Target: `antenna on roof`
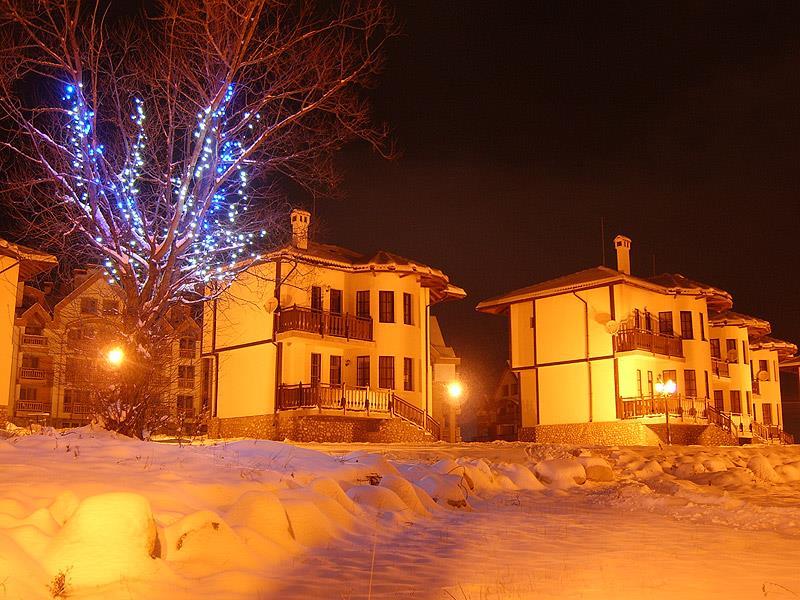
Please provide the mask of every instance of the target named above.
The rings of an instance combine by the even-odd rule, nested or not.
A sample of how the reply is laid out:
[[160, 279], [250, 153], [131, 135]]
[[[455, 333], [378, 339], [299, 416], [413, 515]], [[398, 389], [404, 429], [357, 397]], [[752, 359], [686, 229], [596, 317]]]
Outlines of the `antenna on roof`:
[[605, 217], [601, 216], [601, 240], [602, 266], [606, 266], [605, 251], [605, 246], [604, 223], [604, 218]]

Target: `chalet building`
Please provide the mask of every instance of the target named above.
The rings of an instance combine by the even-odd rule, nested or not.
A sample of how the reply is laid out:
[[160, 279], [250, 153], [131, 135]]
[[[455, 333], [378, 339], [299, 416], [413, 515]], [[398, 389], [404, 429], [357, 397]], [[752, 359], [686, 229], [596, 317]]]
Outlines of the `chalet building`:
[[13, 414], [13, 406], [22, 372], [17, 370], [19, 348], [15, 320], [17, 310], [22, 306], [24, 282], [56, 266], [57, 262], [56, 257], [29, 248], [0, 239], [0, 427], [4, 426], [7, 418]]
[[491, 395], [486, 397], [483, 401], [475, 410], [475, 441], [490, 441], [497, 440], [514, 441], [518, 439], [521, 426], [519, 379], [517, 374], [509, 368], [506, 368], [501, 375]]
[[[618, 235], [614, 241], [617, 254], [617, 269], [599, 266], [530, 286], [479, 303], [478, 311], [508, 315], [510, 327], [510, 367], [519, 378], [522, 409], [522, 438], [535, 438], [535, 428], [544, 425], [593, 423], [669, 415], [691, 420], [710, 419], [741, 440], [779, 438], [783, 434], [778, 360], [796, 353], [796, 345], [769, 337], [770, 324], [764, 320], [732, 312], [732, 296], [726, 291], [672, 273], [643, 279], [630, 273], [630, 239]], [[671, 380], [678, 386], [674, 394], [664, 393], [662, 385]]]
[[[279, 439], [316, 440], [367, 440], [400, 439], [406, 437], [404, 426], [433, 438], [441, 437], [440, 425], [433, 417], [436, 410], [434, 370], [430, 307], [442, 301], [465, 297], [464, 291], [452, 284], [440, 270], [382, 251], [368, 257], [338, 246], [316, 243], [309, 239], [310, 212], [295, 210], [291, 212], [292, 242], [268, 255], [239, 276], [225, 295], [206, 304], [203, 337], [204, 380], [212, 398], [210, 432], [221, 436], [242, 435]], [[438, 355], [441, 364], [456, 364], [455, 357]]]
[[[33, 422], [60, 427], [79, 426], [88, 423], [92, 390], [100, 379], [105, 376], [106, 352], [117, 343], [118, 325], [124, 301], [116, 286], [110, 285], [100, 268], [75, 270], [70, 282], [58, 290], [46, 289], [47, 293], [25, 285], [15, 321], [16, 375], [9, 417], [20, 426]], [[178, 311], [168, 323], [172, 357], [165, 362], [167, 370], [154, 385], [161, 385], [160, 395], [167, 408], [175, 413], [176, 421], [195, 421], [202, 409], [199, 361], [201, 328], [188, 314]]]

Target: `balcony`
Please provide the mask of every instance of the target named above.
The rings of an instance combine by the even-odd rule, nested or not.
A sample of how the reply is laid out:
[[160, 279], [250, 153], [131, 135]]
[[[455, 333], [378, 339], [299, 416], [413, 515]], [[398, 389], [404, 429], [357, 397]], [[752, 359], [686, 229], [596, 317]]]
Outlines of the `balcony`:
[[372, 319], [357, 317], [347, 314], [337, 314], [326, 311], [313, 311], [308, 308], [294, 306], [283, 310], [278, 314], [277, 331], [281, 333], [289, 331], [300, 331], [350, 339], [372, 341]]
[[43, 381], [47, 379], [48, 371], [42, 369], [36, 368], [22, 367], [20, 370], [20, 378], [22, 379]]
[[637, 350], [642, 350], [670, 357], [683, 357], [682, 339], [671, 335], [661, 334], [642, 329], [632, 328], [627, 329], [621, 329], [613, 338], [614, 352], [623, 352]]
[[23, 412], [30, 413], [39, 413], [50, 414], [51, 410], [50, 402], [27, 400], [17, 400], [15, 409], [17, 413]]
[[42, 335], [35, 335], [23, 334], [22, 339], [22, 346], [41, 347], [47, 347], [48, 343], [47, 338]]
[[716, 358], [712, 358], [712, 372], [715, 376], [720, 377], [730, 377], [730, 371], [729, 364], [726, 362]]
[[193, 389], [195, 386], [195, 378], [190, 378], [185, 377], [183, 378], [178, 378], [178, 388], [183, 389]]
[[84, 415], [88, 416], [90, 412], [90, 408], [88, 404], [73, 402], [64, 402], [64, 413], [75, 415]]

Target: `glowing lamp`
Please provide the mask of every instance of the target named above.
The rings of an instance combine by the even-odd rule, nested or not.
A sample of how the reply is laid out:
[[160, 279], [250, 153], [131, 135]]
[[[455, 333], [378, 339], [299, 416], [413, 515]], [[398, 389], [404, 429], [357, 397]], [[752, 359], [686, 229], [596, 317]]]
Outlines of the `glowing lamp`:
[[676, 384], [673, 380], [669, 379], [664, 385], [664, 392], [668, 394], [674, 394], [677, 388]]
[[457, 381], [452, 381], [447, 386], [447, 390], [448, 394], [452, 400], [456, 401], [462, 396], [463, 392], [463, 387], [461, 383]]
[[114, 367], [117, 367], [121, 365], [124, 359], [124, 354], [123, 350], [119, 347], [114, 347], [108, 351], [106, 358], [109, 364]]

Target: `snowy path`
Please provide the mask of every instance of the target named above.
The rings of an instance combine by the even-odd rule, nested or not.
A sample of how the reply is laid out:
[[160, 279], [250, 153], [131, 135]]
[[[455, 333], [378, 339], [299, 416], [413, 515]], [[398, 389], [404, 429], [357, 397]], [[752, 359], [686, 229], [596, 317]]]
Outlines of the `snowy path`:
[[[689, 598], [718, 599], [757, 598], [795, 598], [800, 592], [800, 552], [797, 539], [786, 538], [770, 531], [742, 532], [727, 526], [681, 521], [657, 513], [620, 511], [587, 502], [584, 496], [545, 496], [535, 491], [502, 495], [480, 505], [475, 513], [448, 513], [393, 535], [377, 534], [371, 598], [486, 600], [569, 598], [664, 599]], [[275, 573], [285, 583], [273, 597], [351, 599], [368, 599], [372, 549], [361, 540], [314, 551]]]

